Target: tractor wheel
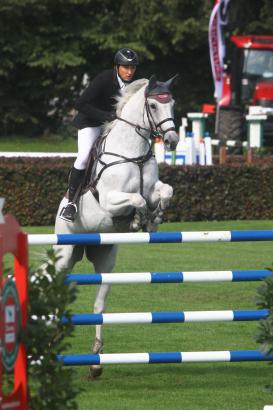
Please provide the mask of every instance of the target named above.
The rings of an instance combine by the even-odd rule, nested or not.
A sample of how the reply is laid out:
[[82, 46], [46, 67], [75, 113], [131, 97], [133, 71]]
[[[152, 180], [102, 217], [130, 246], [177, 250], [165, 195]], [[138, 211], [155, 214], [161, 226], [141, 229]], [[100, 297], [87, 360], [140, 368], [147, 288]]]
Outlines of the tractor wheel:
[[233, 140], [239, 143], [243, 140], [244, 128], [244, 115], [241, 109], [236, 108], [232, 107], [221, 107], [219, 113], [219, 118], [218, 137], [220, 142], [224, 143], [228, 140]]

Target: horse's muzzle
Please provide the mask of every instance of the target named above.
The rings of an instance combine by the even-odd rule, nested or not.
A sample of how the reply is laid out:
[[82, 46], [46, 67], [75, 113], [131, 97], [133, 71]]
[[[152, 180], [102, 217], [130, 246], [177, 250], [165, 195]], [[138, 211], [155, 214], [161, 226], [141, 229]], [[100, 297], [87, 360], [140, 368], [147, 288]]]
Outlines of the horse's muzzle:
[[176, 131], [171, 130], [165, 134], [164, 141], [164, 145], [167, 151], [173, 151], [175, 150], [179, 140], [179, 137]]

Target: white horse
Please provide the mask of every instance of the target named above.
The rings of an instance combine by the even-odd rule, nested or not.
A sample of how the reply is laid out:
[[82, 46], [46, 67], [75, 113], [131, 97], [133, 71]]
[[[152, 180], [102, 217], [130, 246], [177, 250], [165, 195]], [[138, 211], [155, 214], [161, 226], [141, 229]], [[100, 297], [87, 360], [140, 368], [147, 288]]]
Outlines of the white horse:
[[[80, 197], [78, 203], [78, 213], [74, 223], [64, 221], [59, 216], [62, 209], [67, 203], [67, 197], [61, 201], [56, 219], [55, 233], [125, 232], [134, 231], [145, 228], [150, 231], [157, 229], [157, 225], [162, 222], [162, 216], [172, 197], [173, 191], [171, 186], [160, 181], [158, 174], [158, 166], [152, 152], [152, 144], [155, 136], [161, 135], [165, 146], [169, 151], [175, 149], [179, 138], [175, 131], [173, 119], [173, 107], [174, 103], [170, 89], [174, 77], [166, 82], [157, 82], [153, 76], [149, 81], [145, 79], [137, 80], [126, 87], [117, 99], [117, 119], [105, 126], [104, 134], [100, 139], [99, 155], [93, 167], [94, 179], [93, 188], [95, 185], [98, 195], [98, 201], [89, 189]], [[92, 262], [96, 272], [112, 272], [116, 259], [117, 245], [92, 246], [76, 245], [58, 245], [54, 247], [60, 256], [57, 269], [72, 269], [75, 263], [82, 259], [84, 251], [88, 260]], [[104, 284], [98, 287], [94, 308], [95, 314], [104, 312], [106, 298], [110, 289], [110, 285]], [[101, 353], [103, 348], [102, 325], [97, 325], [93, 353]], [[101, 366], [92, 366], [89, 374], [95, 377], [101, 374]]]

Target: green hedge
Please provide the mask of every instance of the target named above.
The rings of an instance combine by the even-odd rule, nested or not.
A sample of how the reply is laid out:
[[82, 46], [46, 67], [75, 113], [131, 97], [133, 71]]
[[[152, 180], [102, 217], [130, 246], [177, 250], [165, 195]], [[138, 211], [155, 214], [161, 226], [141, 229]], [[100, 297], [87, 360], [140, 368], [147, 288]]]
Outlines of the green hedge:
[[[208, 167], [195, 166], [191, 167], [160, 165], [160, 179], [174, 187], [174, 197], [165, 217], [169, 221], [227, 220], [232, 219], [273, 219], [273, 164], [269, 161], [264, 161], [255, 165], [247, 165], [235, 162], [231, 164]], [[36, 159], [22, 158], [18, 159], [0, 158], [0, 196], [7, 198], [4, 211], [12, 213], [16, 216], [21, 225], [53, 225], [59, 202], [67, 189], [67, 179], [69, 170], [73, 163], [73, 158], [58, 158]]]
[[0, 195], [6, 199], [4, 211], [14, 214], [21, 225], [53, 225], [58, 206], [58, 203], [62, 198], [67, 188], [68, 173], [70, 168], [73, 163], [73, 159], [67, 158], [48, 158], [44, 159], [38, 158], [0, 158]]
[[162, 180], [171, 184], [174, 188], [174, 197], [167, 214], [168, 220], [173, 221], [227, 220], [244, 219], [269, 219], [273, 218], [273, 186], [272, 182], [273, 174], [273, 166], [269, 167], [228, 165], [222, 166], [218, 166], [209, 167], [164, 167], [162, 170]]

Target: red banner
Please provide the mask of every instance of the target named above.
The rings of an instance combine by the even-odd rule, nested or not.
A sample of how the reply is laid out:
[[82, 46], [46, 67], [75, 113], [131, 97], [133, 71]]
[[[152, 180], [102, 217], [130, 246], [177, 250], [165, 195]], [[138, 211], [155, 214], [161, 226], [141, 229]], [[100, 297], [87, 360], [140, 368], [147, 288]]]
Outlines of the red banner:
[[215, 89], [214, 96], [218, 102], [222, 96], [223, 79], [224, 69], [225, 46], [224, 31], [224, 27], [228, 21], [228, 8], [229, 0], [216, 0], [210, 17], [209, 26], [209, 40], [210, 58], [212, 71], [214, 82]]

